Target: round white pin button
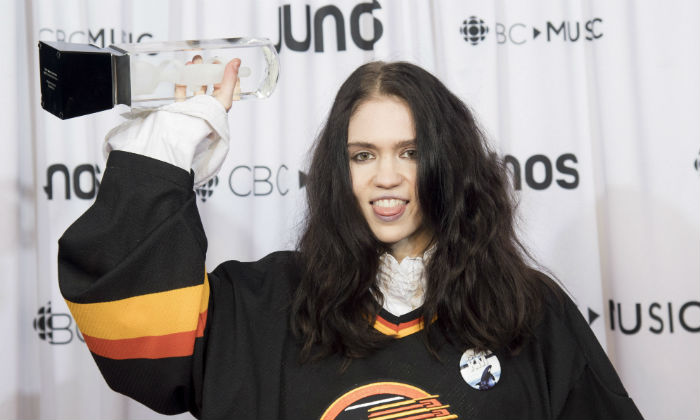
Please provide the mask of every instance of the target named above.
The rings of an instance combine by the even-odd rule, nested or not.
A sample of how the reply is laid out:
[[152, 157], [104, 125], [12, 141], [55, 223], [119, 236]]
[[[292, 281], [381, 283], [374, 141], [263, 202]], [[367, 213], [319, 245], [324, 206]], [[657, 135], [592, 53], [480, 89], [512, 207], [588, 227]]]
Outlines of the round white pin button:
[[491, 351], [481, 352], [477, 352], [472, 349], [465, 351], [460, 360], [460, 372], [464, 380], [473, 388], [479, 390], [487, 390], [493, 387], [500, 380], [501, 372], [501, 367], [498, 358]]

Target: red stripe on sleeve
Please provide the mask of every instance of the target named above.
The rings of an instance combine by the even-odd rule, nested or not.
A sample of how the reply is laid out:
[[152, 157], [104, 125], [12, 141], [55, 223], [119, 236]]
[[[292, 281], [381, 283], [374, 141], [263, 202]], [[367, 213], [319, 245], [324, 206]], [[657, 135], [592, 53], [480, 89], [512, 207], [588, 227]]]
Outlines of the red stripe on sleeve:
[[97, 338], [84, 335], [83, 336], [88, 347], [92, 352], [100, 356], [117, 360], [144, 358], [147, 359], [154, 359], [189, 356], [193, 354], [195, 337], [198, 330], [157, 336], [150, 336], [127, 339], [121, 339], [113, 340]]

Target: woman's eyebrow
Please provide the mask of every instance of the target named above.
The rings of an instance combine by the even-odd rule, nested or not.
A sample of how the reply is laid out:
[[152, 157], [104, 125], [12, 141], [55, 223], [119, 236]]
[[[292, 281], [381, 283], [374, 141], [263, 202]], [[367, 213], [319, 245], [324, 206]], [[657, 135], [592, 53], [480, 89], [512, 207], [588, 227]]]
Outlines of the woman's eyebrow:
[[410, 139], [408, 140], [404, 140], [399, 142], [394, 146], [397, 148], [401, 148], [405, 147], [414, 146], [416, 145], [416, 143], [415, 139]]
[[374, 149], [376, 146], [372, 143], [368, 142], [356, 141], [350, 141], [347, 143], [347, 147], [355, 147], [366, 148], [370, 148]]
[[[374, 143], [362, 141], [349, 141], [347, 144], [348, 147], [356, 147], [376, 149], [376, 146]], [[393, 146], [396, 148], [401, 148], [411, 146], [415, 146], [416, 142], [415, 139], [411, 139], [407, 140], [403, 140], [398, 142]]]

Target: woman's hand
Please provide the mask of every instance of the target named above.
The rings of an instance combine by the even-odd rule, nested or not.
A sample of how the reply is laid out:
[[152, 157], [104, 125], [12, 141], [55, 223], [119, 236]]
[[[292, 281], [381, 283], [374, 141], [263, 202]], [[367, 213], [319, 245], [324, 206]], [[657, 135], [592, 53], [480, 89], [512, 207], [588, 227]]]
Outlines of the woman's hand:
[[[212, 96], [220, 102], [227, 112], [230, 110], [233, 100], [240, 100], [240, 80], [237, 75], [241, 64], [241, 59], [235, 58], [230, 61], [226, 64], [222, 81], [218, 84], [214, 84], [213, 89]], [[181, 101], [186, 99], [186, 91], [187, 87], [184, 85], [175, 85], [175, 90], [174, 95], [177, 101]], [[192, 61], [188, 61], [185, 65], [189, 65], [202, 63], [202, 56], [196, 55]], [[194, 95], [206, 94], [207, 86], [203, 85], [200, 89], [194, 92]]]
[[238, 73], [241, 63], [241, 59], [235, 58], [228, 62], [226, 65], [223, 78], [221, 84], [215, 84], [212, 95], [223, 105], [227, 112], [228, 112], [232, 105], [232, 101], [240, 99], [240, 78], [238, 78]]

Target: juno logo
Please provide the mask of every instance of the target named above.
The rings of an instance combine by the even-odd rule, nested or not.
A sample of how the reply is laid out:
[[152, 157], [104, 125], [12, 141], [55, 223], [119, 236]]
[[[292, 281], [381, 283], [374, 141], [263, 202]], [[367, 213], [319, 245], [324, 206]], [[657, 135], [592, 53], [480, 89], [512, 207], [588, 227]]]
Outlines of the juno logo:
[[[329, 46], [325, 45], [326, 37], [324, 33], [324, 23], [329, 17], [333, 24], [337, 52], [347, 50], [346, 29], [346, 18], [338, 7], [332, 4], [321, 7], [315, 10], [312, 18], [311, 6], [305, 5], [305, 31], [301, 29], [292, 29], [292, 5], [286, 4], [278, 8], [278, 17], [279, 41], [275, 46], [279, 53], [284, 44], [289, 50], [300, 52], [310, 51], [312, 40], [314, 52], [324, 52]], [[353, 8], [347, 21], [350, 31], [350, 38], [357, 47], [363, 50], [374, 50], [374, 44], [381, 38], [383, 32], [383, 25], [373, 14], [374, 9], [381, 9], [381, 6], [377, 0], [358, 4]], [[360, 30], [361, 22], [366, 19], [372, 19], [372, 27], [373, 31], [371, 35]], [[305, 33], [304, 38], [294, 38], [293, 33], [298, 34]]]
[[71, 199], [71, 191], [74, 196], [80, 199], [95, 199], [100, 185], [99, 176], [101, 171], [98, 165], [88, 164], [81, 164], [75, 167], [71, 172], [65, 164], [57, 163], [49, 166], [46, 171], [46, 184], [43, 188], [48, 200], [54, 200], [54, 180], [56, 173], [64, 176], [58, 177], [59, 181], [64, 180], [62, 184], [65, 198], [67, 200]]

